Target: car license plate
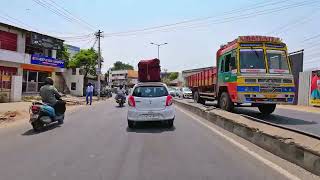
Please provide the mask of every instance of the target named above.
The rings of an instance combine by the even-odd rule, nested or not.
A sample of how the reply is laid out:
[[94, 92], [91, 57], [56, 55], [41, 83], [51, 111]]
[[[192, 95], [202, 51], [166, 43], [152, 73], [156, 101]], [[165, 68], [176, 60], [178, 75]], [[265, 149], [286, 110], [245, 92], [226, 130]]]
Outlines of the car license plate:
[[278, 95], [276, 94], [265, 94], [265, 97], [268, 98], [274, 98]]
[[147, 114], [143, 115], [144, 119], [147, 120], [155, 120], [159, 119], [159, 116], [155, 114]]

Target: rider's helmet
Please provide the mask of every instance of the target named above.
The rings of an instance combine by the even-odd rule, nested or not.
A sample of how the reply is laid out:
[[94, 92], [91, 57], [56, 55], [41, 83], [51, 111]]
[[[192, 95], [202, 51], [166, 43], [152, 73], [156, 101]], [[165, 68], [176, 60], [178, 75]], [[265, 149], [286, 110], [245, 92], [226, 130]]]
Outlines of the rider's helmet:
[[44, 82], [45, 85], [53, 85], [54, 83], [51, 77], [47, 77]]

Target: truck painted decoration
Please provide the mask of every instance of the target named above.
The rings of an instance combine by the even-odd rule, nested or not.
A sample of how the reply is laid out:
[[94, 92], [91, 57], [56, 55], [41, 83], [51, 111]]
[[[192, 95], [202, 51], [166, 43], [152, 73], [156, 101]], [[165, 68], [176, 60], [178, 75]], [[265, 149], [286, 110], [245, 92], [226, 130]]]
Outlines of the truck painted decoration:
[[218, 100], [218, 104], [222, 109], [231, 110], [235, 105], [240, 106], [249, 103], [253, 106], [258, 107], [261, 112], [265, 114], [269, 114], [273, 112], [277, 103], [286, 104], [293, 104], [295, 88], [288, 57], [287, 48], [286, 44], [281, 41], [280, 38], [263, 36], [239, 36], [238, 38], [224, 45], [217, 51], [216, 58], [216, 67], [202, 71], [187, 77], [187, 85], [192, 89], [195, 102], [203, 103], [207, 100]]

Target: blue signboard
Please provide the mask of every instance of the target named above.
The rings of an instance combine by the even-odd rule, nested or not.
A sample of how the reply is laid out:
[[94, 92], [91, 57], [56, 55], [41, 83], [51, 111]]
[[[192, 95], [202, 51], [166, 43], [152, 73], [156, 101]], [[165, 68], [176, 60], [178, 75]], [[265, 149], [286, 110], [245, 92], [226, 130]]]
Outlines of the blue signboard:
[[50, 66], [55, 67], [64, 68], [64, 61], [62, 60], [60, 60], [50, 57], [42, 55], [34, 54], [31, 57], [31, 64], [35, 64], [39, 65]]

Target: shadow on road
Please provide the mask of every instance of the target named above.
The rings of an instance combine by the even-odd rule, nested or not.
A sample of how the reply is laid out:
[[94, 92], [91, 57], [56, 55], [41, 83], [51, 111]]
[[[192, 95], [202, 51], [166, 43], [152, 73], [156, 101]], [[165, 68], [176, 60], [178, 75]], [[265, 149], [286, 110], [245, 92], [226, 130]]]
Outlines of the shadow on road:
[[37, 132], [36, 132], [32, 129], [30, 129], [20, 135], [24, 136], [29, 136], [38, 134], [43, 133], [56, 128], [60, 127], [62, 126], [57, 123], [55, 123], [44, 127], [41, 131]]
[[143, 133], [160, 133], [170, 131], [174, 131], [176, 128], [174, 126], [171, 128], [166, 127], [166, 124], [159, 122], [138, 122], [140, 123], [136, 123], [134, 128], [131, 128], [133, 129], [127, 127], [126, 131], [128, 132]]
[[[267, 121], [273, 123], [281, 125], [306, 125], [317, 124], [317, 122], [311, 121], [307, 121], [302, 119], [289, 117], [275, 114], [276, 113], [269, 115], [263, 115], [259, 112], [257, 108], [253, 107], [246, 107], [238, 108], [240, 107], [235, 107], [234, 109], [234, 113], [240, 114], [244, 114], [250, 116]], [[213, 106], [217, 107], [217, 104], [212, 102], [208, 102], [210, 103], [206, 103], [206, 106]]]
[[277, 124], [286, 125], [304, 125], [317, 124], [316, 122], [312, 121], [308, 121], [301, 119], [288, 117], [275, 114], [273, 114], [266, 116], [263, 115], [257, 111], [251, 109], [241, 108], [236, 108], [235, 107], [234, 112], [240, 114], [244, 114], [260, 119], [273, 123]]

